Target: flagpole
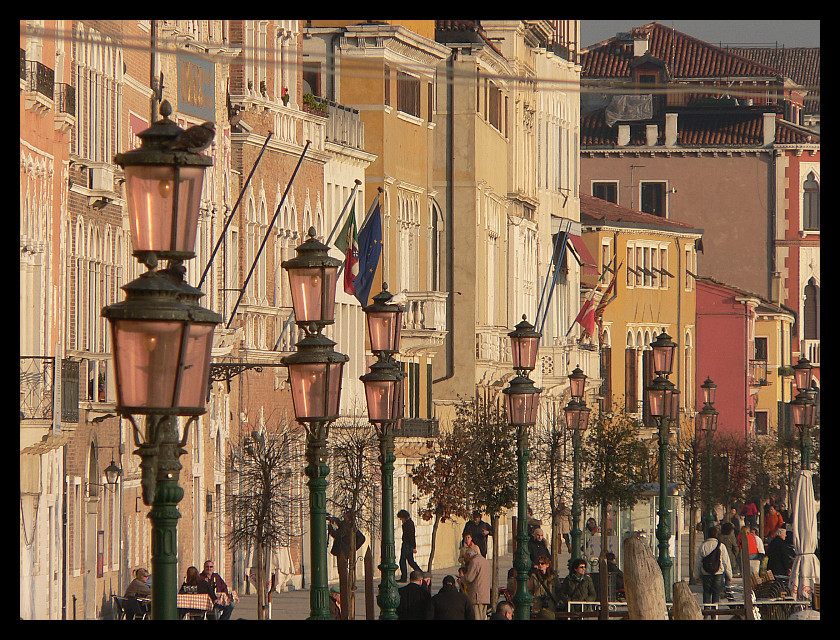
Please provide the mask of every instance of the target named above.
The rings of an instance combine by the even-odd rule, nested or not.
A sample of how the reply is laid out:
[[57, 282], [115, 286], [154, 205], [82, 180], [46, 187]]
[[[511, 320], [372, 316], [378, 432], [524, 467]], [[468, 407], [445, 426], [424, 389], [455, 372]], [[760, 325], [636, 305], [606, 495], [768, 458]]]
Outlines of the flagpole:
[[[560, 233], [558, 228], [558, 233], [555, 238], [553, 245], [553, 250], [548, 265], [548, 267], [536, 313], [535, 316], [535, 322], [539, 319], [545, 294], [549, 279], [549, 275], [554, 261], [554, 257], [557, 253], [558, 247], [561, 241], [567, 231], [561, 233]], [[567, 223], [567, 230], [568, 228], [569, 223]]]
[[234, 215], [242, 199], [255, 170], [260, 162], [267, 145], [273, 134], [270, 130], [258, 157], [255, 162], [248, 177], [241, 190], [237, 200], [223, 228], [215, 247], [205, 268], [202, 274], [199, 282], [197, 286], [200, 290], [217, 252], [224, 238], [226, 232], [232, 221]]
[[231, 324], [252, 275], [254, 271], [258, 260], [274, 226], [275, 221], [279, 215], [290, 188], [302, 163], [311, 141], [307, 140], [303, 150], [294, 171], [271, 221], [267, 228], [267, 232], [260, 246], [250, 270], [242, 287], [238, 298], [226, 327], [229, 328]]
[[[361, 233], [362, 230], [368, 222], [375, 208], [379, 201], [381, 195], [384, 191], [383, 187], [378, 187], [378, 192], [373, 202], [365, 216], [363, 223], [358, 227], [357, 233]], [[344, 266], [342, 262], [337, 273], [337, 277], [340, 277], [343, 272]]]
[[354, 198], [358, 188], [362, 183], [359, 179], [355, 179], [355, 184], [350, 195], [345, 203], [331, 232], [325, 244], [329, 246], [352, 199]]

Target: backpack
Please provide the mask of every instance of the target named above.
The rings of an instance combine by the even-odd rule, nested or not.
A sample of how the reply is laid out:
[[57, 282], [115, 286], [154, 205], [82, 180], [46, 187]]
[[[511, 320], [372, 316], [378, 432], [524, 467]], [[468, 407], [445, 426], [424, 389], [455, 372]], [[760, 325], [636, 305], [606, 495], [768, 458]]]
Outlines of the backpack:
[[721, 550], [722, 544], [718, 539], [718, 546], [709, 554], [702, 558], [702, 569], [709, 575], [713, 575], [717, 573], [721, 565]]

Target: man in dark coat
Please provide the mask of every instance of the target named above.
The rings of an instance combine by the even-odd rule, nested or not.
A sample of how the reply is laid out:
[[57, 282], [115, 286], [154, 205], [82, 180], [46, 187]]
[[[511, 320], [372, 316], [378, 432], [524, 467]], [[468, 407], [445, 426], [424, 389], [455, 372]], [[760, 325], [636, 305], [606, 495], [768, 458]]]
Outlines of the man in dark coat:
[[402, 509], [397, 514], [397, 518], [402, 522], [402, 541], [400, 549], [399, 567], [400, 571], [400, 577], [396, 582], [406, 582], [408, 566], [414, 570], [422, 573], [422, 570], [413, 557], [416, 552], [415, 526], [408, 511]]
[[400, 603], [396, 610], [399, 620], [425, 620], [427, 609], [430, 603], [431, 597], [428, 591], [422, 584], [424, 576], [423, 571], [413, 570], [410, 574], [410, 583], [399, 589]]
[[472, 519], [466, 523], [462, 533], [462, 539], [465, 534], [469, 533], [472, 537], [473, 542], [477, 545], [480, 552], [483, 557], [487, 558], [487, 537], [492, 534], [492, 530], [489, 524], [481, 519], [481, 515], [479, 511], [472, 512]]
[[457, 589], [456, 580], [452, 575], [448, 575], [443, 578], [441, 590], [432, 597], [426, 611], [426, 620], [474, 620], [474, 608], [468, 597]]
[[767, 568], [772, 572], [775, 577], [781, 577], [785, 578], [789, 576], [791, 571], [794, 558], [796, 554], [794, 548], [785, 528], [781, 527], [776, 530], [776, 534], [766, 546], [766, 552], [768, 559]]

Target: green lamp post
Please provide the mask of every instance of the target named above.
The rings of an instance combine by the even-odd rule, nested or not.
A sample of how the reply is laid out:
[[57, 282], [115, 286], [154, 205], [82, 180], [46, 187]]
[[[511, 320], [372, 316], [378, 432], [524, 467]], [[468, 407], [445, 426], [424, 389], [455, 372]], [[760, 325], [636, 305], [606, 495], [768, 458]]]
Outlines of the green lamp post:
[[310, 619], [330, 619], [327, 567], [327, 530], [326, 491], [329, 468], [326, 462], [329, 425], [338, 418], [343, 366], [350, 358], [333, 350], [335, 343], [321, 333], [324, 327], [334, 322], [335, 296], [338, 268], [342, 262], [328, 256], [328, 247], [316, 239], [315, 229], [310, 227], [307, 240], [296, 248], [297, 256], [282, 263], [282, 267], [288, 274], [296, 324], [304, 330], [305, 337], [296, 344], [296, 352], [283, 358], [282, 363], [287, 366], [294, 410], [297, 420], [304, 426], [307, 436], [305, 473], [309, 479], [310, 526], [311, 544], [310, 553], [311, 579], [310, 602]]
[[705, 434], [705, 445], [707, 456], [706, 480], [705, 484], [706, 492], [706, 507], [704, 511], [704, 532], [708, 532], [714, 524], [714, 510], [712, 494], [712, 456], [713, 450], [712, 446], [714, 433], [717, 427], [719, 413], [713, 408], [717, 386], [708, 376], [701, 386], [705, 406], [696, 414], [696, 432]]
[[664, 330], [651, 345], [653, 352], [653, 368], [657, 378], [646, 388], [650, 413], [658, 424], [659, 432], [659, 519], [656, 534], [658, 542], [658, 551], [657, 562], [662, 570], [666, 601], [671, 602], [671, 581], [670, 574], [673, 563], [670, 557], [669, 543], [671, 536], [667, 500], [669, 421], [678, 419], [678, 393], [674, 385], [666, 378], [672, 371], [674, 351], [677, 345]]
[[583, 400], [585, 389], [585, 384], [587, 377], [578, 365], [569, 376], [571, 401], [564, 407], [567, 429], [571, 431], [573, 444], [573, 495], [571, 512], [572, 516], [572, 528], [570, 533], [572, 549], [571, 554], [573, 560], [582, 557], [582, 531], [580, 527], [581, 515], [580, 484], [580, 476], [581, 438], [588, 426], [590, 411]]
[[510, 424], [517, 427], [518, 491], [517, 534], [517, 548], [514, 563], [517, 587], [513, 600], [514, 604], [514, 619], [529, 620], [533, 599], [527, 588], [528, 575], [531, 565], [528, 547], [527, 514], [527, 496], [528, 430], [536, 421], [540, 389], [536, 388], [527, 373], [534, 370], [541, 335], [522, 315], [522, 320], [509, 335], [511, 342], [513, 368], [517, 374], [504, 390], [507, 414]]
[[815, 393], [810, 389], [812, 365], [807, 358], [801, 357], [797, 365], [794, 365], [794, 379], [798, 392], [797, 396], [791, 403], [793, 421], [800, 433], [801, 469], [810, 470], [810, 451], [811, 447], [810, 436], [810, 428], [814, 426], [816, 417], [816, 408]]
[[394, 425], [402, 418], [404, 402], [404, 374], [393, 357], [399, 350], [403, 307], [387, 303], [393, 295], [387, 291], [387, 284], [383, 282], [383, 291], [373, 297], [373, 303], [362, 309], [366, 314], [371, 350], [378, 359], [371, 366], [369, 372], [359, 378], [364, 384], [370, 423], [374, 423], [380, 442], [380, 462], [382, 466], [382, 515], [381, 563], [379, 567], [381, 578], [377, 600], [380, 608], [380, 620], [398, 620], [396, 611], [400, 601], [395, 575], [398, 568], [396, 560], [394, 533], [394, 497], [393, 480], [395, 456], [394, 451]]
[[[166, 100], [160, 106], [161, 119], [139, 134], [141, 147], [115, 156], [115, 162], [126, 170], [126, 196], [134, 254], [149, 270], [121, 288], [127, 293], [124, 301], [103, 308], [102, 315], [109, 321], [112, 337], [118, 414], [130, 420], [140, 461], [143, 503], [152, 507], [148, 515], [151, 523], [152, 619], [177, 619], [177, 590], [180, 579], [177, 564], [177, 521], [181, 517], [177, 507], [185, 491], [177, 484], [190, 424], [204, 413], [214, 329], [223, 317], [198, 305], [202, 292], [184, 282], [184, 260], [193, 258], [203, 174], [213, 160], [197, 153], [169, 148], [184, 131], [169, 119], [171, 107]], [[178, 416], [189, 416], [181, 438], [178, 433]], [[156, 270], [159, 258], [170, 261], [166, 270]], [[135, 419], [138, 415], [146, 418], [144, 434]]]

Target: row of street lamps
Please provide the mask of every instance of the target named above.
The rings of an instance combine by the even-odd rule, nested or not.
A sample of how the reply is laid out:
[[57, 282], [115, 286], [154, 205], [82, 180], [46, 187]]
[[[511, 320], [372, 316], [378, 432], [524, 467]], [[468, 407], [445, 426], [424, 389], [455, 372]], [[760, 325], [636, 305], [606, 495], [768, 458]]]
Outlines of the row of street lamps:
[[[129, 220], [135, 257], [149, 269], [124, 287], [126, 300], [103, 308], [102, 315], [109, 320], [113, 338], [117, 413], [131, 422], [140, 462], [142, 499], [149, 506], [152, 535], [152, 619], [176, 619], [178, 504], [185, 494], [178, 482], [189, 427], [204, 412], [214, 331], [222, 316], [197, 304], [203, 293], [185, 282], [183, 261], [193, 258], [204, 170], [213, 163], [209, 157], [183, 150], [172, 144], [184, 131], [170, 119], [172, 107], [164, 100], [159, 108], [162, 118], [140, 134], [141, 147], [117, 155], [114, 161], [125, 169]], [[287, 367], [295, 416], [307, 431], [306, 453], [310, 508], [311, 560], [310, 619], [329, 619], [326, 513], [328, 427], [338, 418], [343, 367], [349, 357], [334, 350], [336, 343], [322, 334], [325, 327], [334, 323], [336, 282], [341, 262], [328, 256], [329, 248], [317, 240], [312, 227], [305, 242], [296, 248], [297, 256], [281, 264], [288, 274], [295, 320], [304, 336], [281, 362]], [[369, 416], [379, 435], [382, 470], [382, 501], [381, 580], [378, 597], [381, 619], [397, 619], [398, 598], [393, 520], [394, 427], [403, 415], [404, 375], [394, 357], [399, 351], [402, 307], [389, 303], [392, 296], [386, 285], [365, 309], [371, 350], [377, 359], [362, 378]], [[518, 429], [518, 509], [515, 618], [528, 619], [532, 600], [527, 590], [528, 571], [527, 494], [528, 428], [535, 425], [540, 391], [528, 377], [534, 369], [541, 334], [524, 317], [510, 334], [514, 376], [504, 391], [509, 422]], [[655, 379], [646, 389], [651, 416], [658, 422], [660, 451], [659, 556], [667, 596], [670, 592], [669, 528], [666, 495], [669, 422], [678, 419], [678, 389], [669, 381], [676, 345], [663, 330], [652, 344]], [[571, 399], [565, 408], [566, 425], [573, 432], [574, 470], [572, 548], [580, 555], [580, 442], [592, 412], [583, 399], [587, 375], [578, 367], [569, 375]], [[803, 358], [794, 369], [799, 396], [792, 402], [794, 421], [802, 431], [803, 469], [809, 464], [808, 427], [814, 425], [815, 405], [810, 386], [810, 364]], [[708, 378], [703, 387], [705, 407], [698, 414], [698, 428], [711, 437], [717, 425], [717, 411], [713, 409], [715, 385]], [[178, 434], [178, 416], [188, 417], [181, 439]], [[135, 419], [145, 416], [145, 429], [142, 433]], [[157, 269], [160, 260], [168, 260], [167, 269]]]

